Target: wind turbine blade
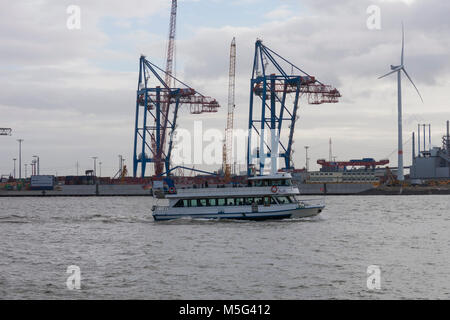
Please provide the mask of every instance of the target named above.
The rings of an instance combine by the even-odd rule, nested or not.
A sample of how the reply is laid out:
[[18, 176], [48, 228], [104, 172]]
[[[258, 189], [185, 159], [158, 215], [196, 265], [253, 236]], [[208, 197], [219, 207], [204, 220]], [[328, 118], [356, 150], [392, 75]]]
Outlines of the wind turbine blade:
[[422, 101], [423, 102], [424, 102], [422, 97], [418, 89], [407, 72], [406, 72], [405, 68], [402, 68], [403, 71], [407, 77], [413, 85], [417, 92], [419, 96]]
[[404, 25], [402, 21], [402, 45], [401, 60], [401, 64], [403, 67], [404, 61]]
[[392, 71], [378, 78], [379, 79], [381, 79], [394, 73], [399, 71], [400, 69], [401, 71], [401, 68], [397, 68]]

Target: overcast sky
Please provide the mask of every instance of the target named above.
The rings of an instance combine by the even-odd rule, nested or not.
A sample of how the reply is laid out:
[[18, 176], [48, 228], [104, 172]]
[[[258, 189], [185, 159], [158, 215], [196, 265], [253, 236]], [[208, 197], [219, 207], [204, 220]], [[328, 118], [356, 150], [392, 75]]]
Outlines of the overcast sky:
[[[433, 144], [440, 145], [449, 113], [450, 59], [450, 2], [445, 0], [281, 0], [277, 1], [259, 0], [180, 0], [178, 5], [176, 57], [176, 74], [195, 89], [218, 100], [223, 108], [217, 113], [193, 117], [185, 110], [180, 113], [179, 126], [189, 128], [195, 118], [204, 120], [204, 128], [224, 128], [226, 124], [229, 48], [232, 37], [237, 37], [237, 73], [235, 127], [245, 129], [248, 121], [249, 85], [255, 39], [260, 38], [268, 46], [323, 82], [336, 86], [343, 96], [339, 104], [308, 105], [302, 101], [295, 133], [294, 160], [296, 167], [304, 167], [304, 146], [309, 144], [312, 169], [317, 158], [328, 158], [328, 139], [333, 139], [333, 154], [340, 160], [366, 157], [389, 158], [392, 166], [396, 166], [397, 125], [396, 76], [377, 80], [379, 76], [388, 72], [391, 64], [400, 64], [401, 22], [405, 24], [405, 65], [422, 94], [425, 102], [421, 102], [411, 85], [403, 80], [405, 164], [411, 163], [411, 132], [417, 128], [417, 123], [431, 123]], [[0, 127], [11, 127], [14, 135], [0, 138], [0, 174], [9, 174], [13, 169], [13, 158], [18, 158], [18, 139], [23, 138], [23, 163], [30, 163], [34, 154], [41, 158], [41, 174], [75, 175], [78, 160], [81, 172], [93, 166], [92, 156], [99, 156], [103, 176], [114, 174], [118, 168], [118, 155], [123, 154], [131, 170], [139, 54], [144, 54], [153, 62], [164, 67], [168, 31], [170, 0], [89, 1], [63, 0], [22, 0], [0, 2]], [[69, 30], [66, 25], [69, 15], [66, 11], [71, 4], [81, 7], [81, 29]], [[370, 30], [367, 26], [369, 5], [378, 5], [381, 11], [381, 29]]]

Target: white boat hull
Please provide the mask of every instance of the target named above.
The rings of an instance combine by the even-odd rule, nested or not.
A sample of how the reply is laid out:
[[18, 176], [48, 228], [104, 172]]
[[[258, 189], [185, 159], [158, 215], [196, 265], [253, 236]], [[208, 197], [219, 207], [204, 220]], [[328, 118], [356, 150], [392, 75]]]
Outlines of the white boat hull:
[[224, 219], [247, 220], [261, 220], [278, 219], [301, 218], [316, 216], [324, 209], [324, 206], [311, 206], [307, 207], [303, 207], [284, 210], [279, 210], [275, 211], [269, 210], [262, 212], [214, 212], [194, 213], [178, 212], [180, 213], [172, 212], [154, 212], [153, 216], [156, 221], [170, 220], [183, 218], [202, 219]]

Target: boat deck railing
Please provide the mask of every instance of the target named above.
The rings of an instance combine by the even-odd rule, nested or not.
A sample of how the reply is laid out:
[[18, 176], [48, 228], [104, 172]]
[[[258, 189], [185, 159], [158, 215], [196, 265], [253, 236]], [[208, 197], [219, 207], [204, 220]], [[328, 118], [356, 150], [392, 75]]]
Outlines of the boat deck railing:
[[198, 188], [186, 188], [176, 189], [171, 192], [164, 192], [164, 194], [160, 194], [160, 196], [168, 197], [175, 196], [194, 196], [203, 195], [207, 197], [211, 195], [224, 196], [231, 195], [229, 196], [240, 194], [244, 196], [251, 195], [259, 196], [269, 194], [277, 195], [277, 194], [281, 195], [285, 193], [290, 194], [294, 193], [298, 194], [298, 187], [294, 185], [290, 186], [279, 186], [275, 189], [269, 186], [253, 187], [236, 187], [218, 188], [214, 187]]

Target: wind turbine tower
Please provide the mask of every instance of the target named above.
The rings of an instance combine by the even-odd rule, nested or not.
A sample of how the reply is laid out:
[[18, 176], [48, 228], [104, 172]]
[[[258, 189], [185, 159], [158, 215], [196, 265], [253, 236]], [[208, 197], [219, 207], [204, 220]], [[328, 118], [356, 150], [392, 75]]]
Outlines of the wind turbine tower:
[[398, 168], [397, 179], [400, 181], [404, 181], [403, 151], [402, 126], [402, 102], [401, 79], [401, 72], [403, 71], [406, 76], [410, 81], [414, 87], [423, 103], [422, 97], [416, 86], [407, 72], [404, 65], [404, 28], [402, 23], [402, 40], [401, 63], [399, 66], [395, 66], [391, 65], [391, 69], [392, 71], [378, 78], [380, 79], [392, 74], [397, 73], [398, 91]]

